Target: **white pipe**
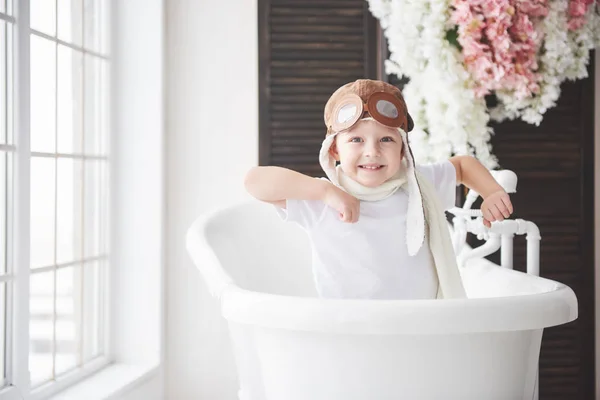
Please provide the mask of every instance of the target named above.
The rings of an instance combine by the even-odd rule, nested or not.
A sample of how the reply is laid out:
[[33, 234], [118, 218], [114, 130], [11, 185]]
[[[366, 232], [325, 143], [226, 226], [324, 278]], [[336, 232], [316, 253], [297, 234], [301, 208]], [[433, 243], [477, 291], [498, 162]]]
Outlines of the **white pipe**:
[[481, 217], [482, 215], [482, 211], [478, 209], [472, 209], [464, 208], [466, 209], [455, 207], [450, 209], [447, 211], [458, 217], [464, 217], [462, 218], [471, 217]]
[[532, 275], [539, 276], [539, 250], [540, 246], [539, 245], [539, 240], [531, 239], [528, 236], [527, 241], [527, 273]]
[[502, 170], [498, 171], [489, 171], [494, 178], [502, 187], [507, 193], [515, 193], [516, 191], [517, 183], [518, 179], [516, 174], [510, 170]]
[[539, 230], [535, 224], [529, 221], [520, 219], [499, 221], [493, 222], [491, 228], [486, 228], [483, 224], [480, 219], [475, 219], [473, 220], [468, 220], [466, 225], [468, 231], [477, 235], [489, 233], [490, 234], [494, 233], [500, 235], [507, 234], [526, 235], [532, 235], [539, 239]]
[[467, 232], [465, 223], [465, 219], [456, 217], [453, 220], [453, 227], [454, 231], [453, 236], [453, 245], [455, 254], [459, 255], [466, 242]]
[[514, 234], [502, 234], [501, 239], [502, 237], [501, 252], [501, 263], [502, 267], [506, 268], [513, 269], [513, 246]]
[[452, 221], [453, 230], [452, 233], [452, 241], [453, 247], [455, 254], [458, 254], [461, 246], [460, 239], [460, 235], [462, 231], [459, 227], [460, 222], [460, 218], [456, 217], [454, 217]]
[[500, 236], [495, 234], [491, 234], [489, 239], [482, 245], [464, 254], [459, 255], [458, 259], [457, 259], [459, 266], [464, 267], [467, 261], [474, 258], [483, 258], [495, 252], [499, 249], [501, 245]]
[[[459, 258], [459, 264], [463, 265], [466, 260], [475, 256], [479, 256], [480, 252], [496, 249], [482, 256], [484, 257], [492, 253], [497, 250], [501, 244], [508, 246], [504, 258], [503, 266], [508, 265], [509, 253], [512, 253], [512, 235], [526, 235], [527, 241], [527, 272], [533, 275], [539, 276], [539, 248], [541, 238], [539, 229], [535, 223], [520, 219], [499, 221], [493, 223], [491, 228], [486, 228], [483, 224], [480, 218], [476, 219], [463, 219], [467, 223], [459, 222], [459, 227], [463, 228], [463, 224], [466, 231], [471, 232], [477, 235], [489, 235], [490, 239], [487, 243]], [[502, 244], [499, 238], [500, 235], [511, 236], [511, 243], [508, 245], [508, 239], [504, 239]], [[479, 252], [473, 253], [477, 249], [481, 249]], [[488, 244], [496, 237], [492, 244]]]
[[466, 210], [466, 209], [470, 209], [470, 208], [472, 205], [477, 199], [479, 195], [478, 193], [471, 189], [467, 194], [465, 201], [462, 208]]
[[526, 238], [527, 242], [527, 273], [532, 275], [539, 276], [540, 268], [540, 262], [539, 258], [540, 254], [540, 243], [541, 237], [539, 229], [535, 223], [526, 220], [527, 226], [527, 234]]

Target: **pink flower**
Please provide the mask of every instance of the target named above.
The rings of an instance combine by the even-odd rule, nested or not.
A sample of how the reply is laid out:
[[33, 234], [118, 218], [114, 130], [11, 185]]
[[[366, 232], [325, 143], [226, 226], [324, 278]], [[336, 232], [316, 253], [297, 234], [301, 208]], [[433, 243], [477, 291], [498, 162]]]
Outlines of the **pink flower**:
[[453, 0], [452, 22], [458, 25], [458, 40], [461, 46], [465, 65], [475, 82], [475, 93], [479, 98], [499, 89], [513, 91], [518, 97], [527, 97], [539, 91], [536, 56], [540, 38], [534, 27], [534, 20], [548, 15], [547, 0]]
[[572, 31], [574, 31], [580, 29], [585, 23], [585, 18], [581, 17], [573, 17], [575, 18], [570, 18], [567, 24], [568, 29]]
[[575, 17], [583, 16], [586, 13], [587, 9], [587, 4], [583, 1], [571, 1], [568, 8], [570, 16]]
[[539, 17], [543, 17], [547, 15], [548, 11], [547, 2], [543, 0], [516, 0], [517, 7], [521, 12], [530, 16]]
[[570, 0], [568, 10], [568, 30], [574, 31], [579, 29], [586, 23], [585, 16], [590, 8], [595, 2], [595, 0]]

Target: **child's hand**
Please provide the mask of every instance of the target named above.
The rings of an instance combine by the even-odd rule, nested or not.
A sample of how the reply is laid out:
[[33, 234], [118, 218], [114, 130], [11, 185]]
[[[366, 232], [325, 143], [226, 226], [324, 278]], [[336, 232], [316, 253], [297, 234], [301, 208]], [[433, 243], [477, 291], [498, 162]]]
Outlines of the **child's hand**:
[[504, 190], [500, 190], [489, 195], [483, 202], [481, 206], [481, 210], [483, 214], [483, 222], [486, 227], [491, 227], [491, 222], [496, 221], [501, 221], [509, 217], [513, 212], [513, 207], [508, 194]]
[[354, 223], [358, 221], [360, 210], [360, 201], [356, 198], [331, 183], [325, 191], [323, 199], [324, 203], [339, 212], [340, 218], [343, 222]]

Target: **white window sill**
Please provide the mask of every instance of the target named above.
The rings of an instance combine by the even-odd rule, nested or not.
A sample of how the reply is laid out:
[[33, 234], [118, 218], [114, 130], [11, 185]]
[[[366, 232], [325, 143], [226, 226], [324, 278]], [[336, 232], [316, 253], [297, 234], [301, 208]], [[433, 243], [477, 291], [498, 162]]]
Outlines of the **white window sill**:
[[155, 363], [141, 364], [128, 364], [121, 363], [117, 364], [113, 364], [105, 368], [79, 383], [52, 396], [47, 400], [104, 400], [113, 399], [138, 385], [144, 381], [156, 375], [159, 371], [159, 364]]

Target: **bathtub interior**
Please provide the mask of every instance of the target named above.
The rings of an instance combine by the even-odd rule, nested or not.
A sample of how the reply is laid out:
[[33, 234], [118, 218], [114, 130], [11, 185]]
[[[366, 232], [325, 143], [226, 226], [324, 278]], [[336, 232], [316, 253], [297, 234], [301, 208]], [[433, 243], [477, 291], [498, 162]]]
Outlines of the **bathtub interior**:
[[310, 243], [308, 237], [302, 228], [291, 223], [282, 222], [273, 205], [256, 201], [248, 203], [224, 210], [209, 220], [205, 228], [205, 238], [219, 260], [222, 266], [240, 288], [252, 291], [283, 295], [313, 297], [317, 296], [312, 276]]
[[[311, 270], [311, 253], [308, 235], [296, 224], [283, 222], [272, 205], [256, 201], [252, 201], [222, 211], [211, 218], [206, 224], [204, 234], [208, 244], [215, 253], [221, 265], [239, 287], [251, 291], [292, 296], [313, 297], [317, 296]], [[469, 298], [500, 297], [541, 293], [556, 290], [560, 283], [500, 267], [485, 259], [473, 259], [460, 271]]]

